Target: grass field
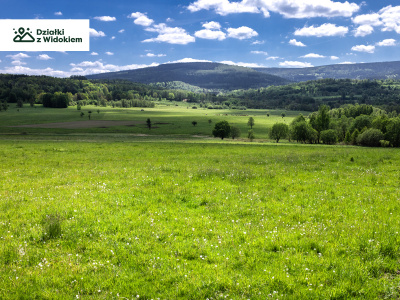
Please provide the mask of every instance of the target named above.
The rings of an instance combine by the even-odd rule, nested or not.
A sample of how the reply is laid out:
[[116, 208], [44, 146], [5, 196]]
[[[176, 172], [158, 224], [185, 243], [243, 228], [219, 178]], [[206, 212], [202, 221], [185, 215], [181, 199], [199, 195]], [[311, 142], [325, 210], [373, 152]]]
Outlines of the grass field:
[[[206, 121], [208, 110], [190, 110], [190, 115], [184, 121], [185, 108], [154, 108], [154, 118], [167, 123], [174, 118], [181, 130], [158, 136], [153, 129], [150, 136], [136, 136], [148, 129], [134, 127], [87, 129], [72, 131], [64, 129], [10, 128], [5, 125], [81, 120], [76, 110], [53, 110], [58, 117], [47, 118], [41, 108], [1, 112], [0, 175], [0, 299], [286, 299], [398, 299], [400, 295], [400, 195], [400, 154], [397, 149], [383, 148], [377, 149], [357, 147], [237, 142], [191, 137], [197, 134], [209, 136], [208, 123], [203, 127], [183, 126], [194, 117]], [[125, 120], [141, 114], [140, 110], [122, 110], [115, 116], [108, 118], [112, 111], [103, 114], [107, 120]], [[255, 111], [256, 124], [267, 126], [270, 119]], [[244, 122], [245, 129], [248, 117], [227, 116]], [[274, 118], [281, 119], [278, 111]]]

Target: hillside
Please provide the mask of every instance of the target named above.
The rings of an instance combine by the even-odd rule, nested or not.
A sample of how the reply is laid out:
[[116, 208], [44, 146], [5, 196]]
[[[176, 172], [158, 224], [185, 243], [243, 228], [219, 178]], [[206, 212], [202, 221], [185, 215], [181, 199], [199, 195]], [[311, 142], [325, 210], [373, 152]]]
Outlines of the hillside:
[[311, 80], [331, 78], [334, 79], [400, 79], [400, 61], [396, 61], [394, 62], [381, 62], [371, 63], [349, 64], [341, 64], [322, 66], [307, 68], [253, 68], [257, 71], [281, 77], [291, 81], [298, 82]]
[[217, 90], [226, 90], [243, 89], [264, 87], [272, 85], [282, 85], [288, 83], [288, 80], [272, 75], [256, 71], [252, 69], [238, 66], [234, 66], [216, 63], [193, 62], [195, 63], [185, 63], [165, 64], [154, 67], [123, 71], [98, 74], [86, 76], [89, 79], [120, 79], [147, 84], [161, 82], [180, 81], [191, 85], [206, 89]]

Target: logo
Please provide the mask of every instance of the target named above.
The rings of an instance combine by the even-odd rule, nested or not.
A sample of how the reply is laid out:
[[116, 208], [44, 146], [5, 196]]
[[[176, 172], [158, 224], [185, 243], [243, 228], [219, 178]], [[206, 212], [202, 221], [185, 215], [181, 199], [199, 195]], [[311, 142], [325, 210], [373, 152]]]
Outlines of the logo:
[[31, 35], [32, 33], [28, 27], [26, 30], [22, 27], [20, 27], [16, 32], [14, 28], [13, 30], [16, 35], [13, 40], [15, 42], [34, 42], [35, 40], [33, 36]]
[[90, 36], [89, 33], [89, 20], [62, 20], [58, 19], [54, 20], [35, 19], [33, 20], [0, 20], [0, 51], [89, 51]]

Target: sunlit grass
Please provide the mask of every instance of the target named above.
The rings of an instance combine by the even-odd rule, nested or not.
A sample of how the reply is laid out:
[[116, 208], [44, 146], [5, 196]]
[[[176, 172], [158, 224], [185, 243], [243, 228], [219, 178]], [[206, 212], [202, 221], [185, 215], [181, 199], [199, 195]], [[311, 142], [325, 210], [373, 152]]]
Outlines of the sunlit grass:
[[[306, 299], [395, 299], [400, 297], [399, 254], [400, 237], [399, 172], [400, 154], [396, 149], [370, 149], [347, 147], [218, 142], [212, 140], [172, 141], [146, 137], [134, 137], [118, 142], [93, 136], [91, 141], [46, 141], [2, 140], [0, 146], [0, 299], [55, 299], [138, 299]], [[29, 135], [19, 137], [31, 139]]]

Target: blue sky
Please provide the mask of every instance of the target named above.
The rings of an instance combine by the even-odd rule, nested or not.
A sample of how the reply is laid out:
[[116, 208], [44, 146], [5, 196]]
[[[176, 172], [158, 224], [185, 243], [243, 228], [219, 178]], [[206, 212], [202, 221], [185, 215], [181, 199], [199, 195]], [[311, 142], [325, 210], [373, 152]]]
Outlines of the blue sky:
[[0, 73], [10, 73], [59, 76], [81, 75], [138, 68], [173, 62], [210, 61], [254, 67], [303, 67], [333, 64], [390, 61], [400, 60], [399, 52], [400, 42], [400, 2], [392, 0], [366, 1], [358, 2], [335, 0], [204, 0], [174, 1], [149, 0], [145, 1], [127, 0], [87, 0], [49, 1], [1, 0], [0, 19], [89, 19], [91, 31], [90, 52], [0, 52]]

